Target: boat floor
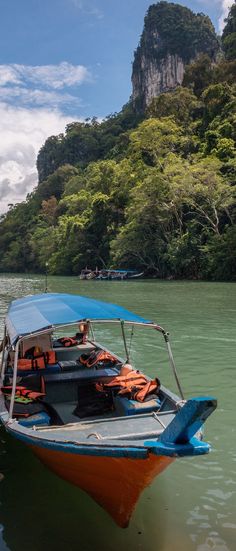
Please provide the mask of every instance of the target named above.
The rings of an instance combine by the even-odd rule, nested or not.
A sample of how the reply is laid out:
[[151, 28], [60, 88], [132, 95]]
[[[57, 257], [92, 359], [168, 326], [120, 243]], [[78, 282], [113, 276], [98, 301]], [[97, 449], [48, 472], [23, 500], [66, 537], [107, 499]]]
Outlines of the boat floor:
[[61, 426], [34, 427], [34, 431], [39, 434], [37, 435], [50, 440], [53, 439], [60, 441], [88, 442], [88, 440], [99, 440], [99, 444], [108, 440], [137, 440], [151, 438], [157, 438], [171, 421], [175, 415], [175, 410], [170, 412], [152, 413], [121, 417], [109, 417], [98, 419], [83, 420], [73, 423]]

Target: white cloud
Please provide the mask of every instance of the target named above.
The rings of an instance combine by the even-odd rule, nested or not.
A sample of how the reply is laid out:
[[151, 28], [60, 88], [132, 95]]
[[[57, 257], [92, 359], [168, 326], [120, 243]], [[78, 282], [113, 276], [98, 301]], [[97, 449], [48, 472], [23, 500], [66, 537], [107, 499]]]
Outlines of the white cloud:
[[20, 82], [19, 78], [16, 73], [14, 69], [11, 65], [0, 65], [0, 86], [5, 86], [5, 85], [10, 83], [13, 84], [19, 84]]
[[9, 179], [5, 178], [0, 183], [0, 200], [1, 200], [8, 196], [11, 192], [10, 182]]
[[24, 84], [27, 82], [37, 86], [40, 85], [44, 88], [47, 87], [54, 89], [61, 89], [65, 87], [77, 86], [91, 79], [88, 69], [82, 65], [73, 65], [67, 62], [62, 62], [57, 65], [31, 66], [16, 64], [4, 65], [0, 65], [0, 86], [4, 86], [7, 84]]
[[220, 33], [222, 33], [225, 23], [224, 21], [228, 14], [229, 8], [233, 5], [234, 1], [235, 0], [198, 0], [201, 4], [211, 6], [215, 6], [219, 9], [221, 14], [218, 20], [218, 25]]
[[98, 19], [102, 19], [105, 17], [104, 16], [103, 12], [92, 3], [87, 0], [70, 0], [76, 8], [77, 8], [82, 12], [88, 15], [90, 15]]
[[220, 32], [222, 32], [225, 25], [225, 21], [224, 21], [228, 14], [229, 9], [233, 4], [234, 3], [233, 0], [221, 0], [221, 2], [220, 3], [222, 12], [220, 17], [219, 20], [219, 28]]
[[14, 203], [19, 202], [25, 199], [27, 193], [31, 191], [37, 183], [37, 175], [35, 163], [39, 149], [50, 135], [56, 135], [64, 131], [66, 125], [74, 119], [65, 116], [59, 111], [40, 108], [34, 109], [18, 108], [10, 106], [5, 103], [0, 103], [0, 138], [1, 144], [0, 167], [0, 214], [6, 211], [9, 203]]
[[70, 0], [74, 6], [80, 10], [83, 10], [84, 8], [84, 2], [81, 0]]
[[[63, 62], [57, 65], [29, 66], [16, 64], [4, 65], [0, 65], [0, 101], [20, 107], [29, 106], [27, 107], [41, 106], [56, 108], [60, 106], [69, 106], [78, 107], [81, 103], [77, 90], [78, 86], [86, 82], [92, 82], [92, 78], [87, 68], [82, 65], [73, 65], [67, 62]], [[71, 93], [68, 92], [68, 88], [72, 88]]]
[[0, 65], [0, 141], [1, 145], [0, 154], [0, 213], [5, 212], [9, 203], [19, 202], [25, 199], [27, 193], [31, 191], [37, 183], [36, 159], [39, 150], [49, 136], [63, 132], [67, 123], [73, 121], [74, 117], [62, 113], [63, 108], [70, 112], [82, 104], [77, 92], [77, 87], [83, 83], [92, 81], [89, 71], [82, 65], [73, 65], [64, 61], [57, 65], [29, 66], [17, 64]]
[[48, 90], [44, 90], [27, 88], [22, 86], [15, 86], [13, 87], [7, 86], [0, 88], [0, 101], [7, 102], [13, 102], [13, 100], [22, 106], [45, 106], [55, 108], [59, 107], [61, 105], [69, 105], [78, 106], [82, 104], [80, 98], [71, 94]]

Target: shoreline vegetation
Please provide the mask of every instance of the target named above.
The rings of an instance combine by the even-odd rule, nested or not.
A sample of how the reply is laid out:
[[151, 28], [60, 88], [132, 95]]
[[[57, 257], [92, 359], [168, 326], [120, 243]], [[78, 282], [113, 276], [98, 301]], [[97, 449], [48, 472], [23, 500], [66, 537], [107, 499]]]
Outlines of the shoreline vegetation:
[[[236, 281], [236, 47], [236, 2], [229, 11], [221, 42], [221, 50], [214, 64], [207, 54], [200, 55], [186, 68], [183, 84], [173, 91], [156, 96], [145, 111], [139, 113], [129, 101], [120, 112], [110, 115], [100, 124], [95, 118], [69, 124], [64, 134], [49, 137], [39, 152], [37, 163], [40, 184], [23, 202], [10, 207], [0, 220], [0, 272], [45, 273], [45, 265], [50, 275], [78, 275], [87, 266], [94, 268], [136, 269], [148, 278]], [[168, 4], [173, 11], [177, 4]]]

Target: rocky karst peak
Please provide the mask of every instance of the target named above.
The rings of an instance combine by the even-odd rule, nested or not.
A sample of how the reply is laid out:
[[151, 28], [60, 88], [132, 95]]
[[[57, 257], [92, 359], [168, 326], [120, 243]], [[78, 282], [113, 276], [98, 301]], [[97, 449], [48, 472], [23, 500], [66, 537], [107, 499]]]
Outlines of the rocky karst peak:
[[145, 18], [143, 31], [140, 42], [134, 56], [132, 79], [133, 90], [132, 95], [132, 100], [136, 110], [143, 111], [150, 103], [152, 98], [160, 94], [174, 89], [183, 82], [185, 66], [190, 63], [203, 53], [207, 54], [214, 61], [220, 48], [219, 41], [209, 17], [201, 13], [195, 14], [188, 8], [172, 3], [162, 1], [150, 6]]

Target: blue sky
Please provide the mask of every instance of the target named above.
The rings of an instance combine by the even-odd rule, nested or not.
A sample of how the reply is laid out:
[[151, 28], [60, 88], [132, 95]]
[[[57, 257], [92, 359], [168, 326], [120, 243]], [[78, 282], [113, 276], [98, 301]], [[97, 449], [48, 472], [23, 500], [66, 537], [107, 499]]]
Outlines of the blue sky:
[[[21, 201], [37, 182], [35, 167], [35, 161], [38, 150], [49, 135], [63, 132], [67, 122], [91, 116], [103, 117], [113, 112], [119, 111], [129, 98], [131, 91], [131, 71], [134, 51], [138, 44], [143, 27], [143, 19], [148, 8], [152, 1], [148, 0], [0, 0], [1, 19], [0, 26], [0, 212], [6, 211], [8, 203]], [[211, 18], [217, 30], [222, 29], [223, 19], [232, 3], [232, 0], [185, 0], [177, 2], [190, 8], [194, 11], [207, 13]]]

